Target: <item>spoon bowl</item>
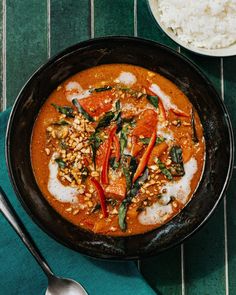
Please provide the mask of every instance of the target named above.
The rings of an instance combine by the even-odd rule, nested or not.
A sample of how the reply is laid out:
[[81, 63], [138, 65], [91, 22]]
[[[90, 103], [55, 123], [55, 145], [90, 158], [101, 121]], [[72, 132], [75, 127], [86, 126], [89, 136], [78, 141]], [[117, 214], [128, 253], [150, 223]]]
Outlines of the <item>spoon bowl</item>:
[[57, 277], [57, 276], [54, 275], [48, 278], [48, 287], [46, 291], [45, 295], [78, 295], [86, 295], [88, 294], [85, 290], [80, 284], [75, 281], [71, 279]]
[[3, 215], [19, 236], [23, 242], [40, 266], [48, 278], [48, 287], [45, 294], [48, 295], [88, 295], [84, 288], [77, 282], [73, 280], [65, 278], [62, 278], [55, 276], [48, 264], [42, 255], [28, 232], [22, 222], [13, 208], [4, 192], [0, 186], [0, 211]]

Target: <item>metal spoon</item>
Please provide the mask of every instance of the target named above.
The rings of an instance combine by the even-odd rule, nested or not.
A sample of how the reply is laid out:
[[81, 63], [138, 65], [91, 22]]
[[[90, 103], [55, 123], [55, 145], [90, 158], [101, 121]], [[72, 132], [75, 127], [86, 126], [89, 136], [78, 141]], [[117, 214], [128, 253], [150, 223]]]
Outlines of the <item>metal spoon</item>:
[[1, 187], [0, 188], [0, 210], [10, 224], [14, 229], [28, 249], [36, 260], [48, 278], [48, 287], [45, 295], [88, 295], [84, 288], [80, 284], [75, 281], [70, 279], [62, 278], [55, 276], [35, 244], [33, 240], [16, 213], [6, 196]]

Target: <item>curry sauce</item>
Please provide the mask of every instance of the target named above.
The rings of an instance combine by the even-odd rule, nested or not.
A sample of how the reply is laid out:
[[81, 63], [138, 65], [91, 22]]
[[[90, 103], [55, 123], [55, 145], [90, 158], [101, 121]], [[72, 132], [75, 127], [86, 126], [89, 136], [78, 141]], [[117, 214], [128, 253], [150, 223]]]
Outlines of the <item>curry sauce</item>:
[[54, 209], [63, 217], [74, 224], [96, 233], [116, 236], [140, 234], [158, 227], [172, 219], [190, 200], [199, 183], [204, 166], [205, 146], [202, 127], [198, 114], [184, 93], [175, 85], [164, 77], [141, 67], [124, 64], [111, 64], [98, 66], [82, 71], [71, 77], [55, 89], [43, 105], [34, 125], [31, 143], [31, 161], [36, 180], [43, 195]]

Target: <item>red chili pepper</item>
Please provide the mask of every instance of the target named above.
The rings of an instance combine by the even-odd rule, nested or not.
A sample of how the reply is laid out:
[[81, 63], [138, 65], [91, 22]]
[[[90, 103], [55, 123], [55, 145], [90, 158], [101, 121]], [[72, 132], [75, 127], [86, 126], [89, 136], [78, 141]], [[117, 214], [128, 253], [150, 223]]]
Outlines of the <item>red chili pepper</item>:
[[101, 176], [101, 180], [102, 184], [107, 184], [109, 183], [108, 174], [109, 160], [111, 152], [111, 148], [114, 134], [115, 134], [117, 127], [118, 126], [113, 126], [111, 130], [109, 135], [108, 140], [107, 148], [105, 152], [105, 156], [104, 161], [102, 167]]
[[96, 190], [98, 194], [100, 201], [101, 207], [103, 214], [103, 215], [105, 218], [109, 216], [108, 215], [106, 204], [104, 191], [102, 187], [98, 181], [93, 177], [90, 177], [90, 179]]
[[163, 104], [160, 98], [158, 98], [158, 104], [160, 112], [160, 116], [164, 119], [162, 120], [166, 120], [166, 112]]
[[191, 116], [179, 110], [171, 108], [170, 110], [175, 114], [178, 116], [183, 117], [187, 117], [188, 118]]
[[151, 154], [152, 150], [155, 145], [157, 135], [156, 132], [156, 127], [152, 134], [150, 141], [139, 163], [133, 178], [133, 182], [135, 182], [142, 173], [144, 170], [147, 164]]
[[87, 157], [83, 158], [83, 162], [86, 168], [87, 167], [89, 166], [89, 162], [87, 158], [85, 158]]
[[115, 147], [115, 153], [116, 161], [118, 162], [120, 158], [120, 143], [118, 138], [116, 134], [113, 136], [113, 140]]

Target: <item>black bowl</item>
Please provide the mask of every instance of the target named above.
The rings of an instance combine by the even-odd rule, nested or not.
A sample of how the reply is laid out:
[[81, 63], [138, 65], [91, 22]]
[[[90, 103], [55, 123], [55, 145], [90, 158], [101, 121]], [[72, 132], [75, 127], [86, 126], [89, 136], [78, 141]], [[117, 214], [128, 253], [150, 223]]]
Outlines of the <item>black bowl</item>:
[[[61, 243], [79, 252], [95, 257], [110, 259], [133, 259], [151, 256], [180, 243], [197, 230], [211, 215], [222, 198], [232, 173], [234, 147], [233, 142], [233, 133], [228, 113], [221, 99], [208, 79], [187, 59], [180, 54], [158, 43], [137, 38], [123, 37], [109, 37], [85, 41], [69, 48], [51, 59], [32, 76], [23, 88], [16, 101], [9, 120], [6, 142], [6, 154], [8, 167], [14, 188], [25, 209], [35, 222], [47, 233]], [[64, 219], [49, 205], [42, 195], [33, 175], [30, 158], [30, 143], [33, 124], [42, 105], [53, 90], [67, 78], [80, 71], [98, 65], [111, 63], [126, 63], [140, 66], [161, 74], [176, 84], [188, 97], [198, 112], [203, 125], [206, 144], [206, 158], [204, 172], [199, 186], [192, 199], [188, 204], [179, 214], [166, 224], [150, 232], [140, 235], [125, 237], [111, 237], [91, 233], [75, 226]]]

